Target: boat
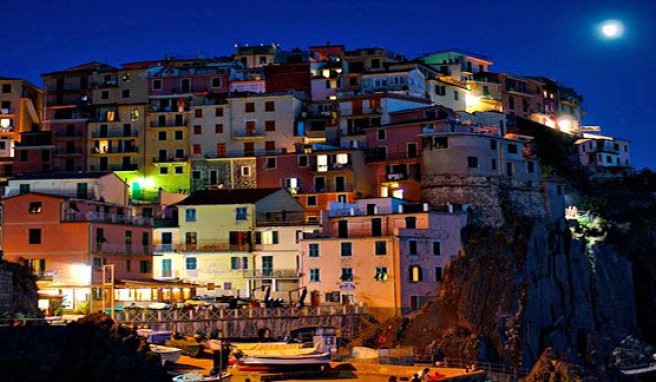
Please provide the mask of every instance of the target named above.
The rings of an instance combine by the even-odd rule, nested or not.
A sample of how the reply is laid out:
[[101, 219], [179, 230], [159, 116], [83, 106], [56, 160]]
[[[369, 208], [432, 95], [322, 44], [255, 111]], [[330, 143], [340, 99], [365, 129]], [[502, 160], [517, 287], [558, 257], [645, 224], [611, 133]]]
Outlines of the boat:
[[266, 366], [272, 367], [293, 366], [321, 365], [329, 363], [330, 359], [330, 352], [321, 352], [319, 343], [307, 347], [308, 344], [292, 343], [269, 343], [239, 344], [232, 344], [235, 357], [241, 367], [248, 368]]
[[656, 371], [656, 362], [652, 362], [654, 363], [648, 363], [640, 365], [638, 365], [630, 367], [620, 368], [620, 372], [625, 375], [637, 375], [654, 372]]
[[182, 354], [182, 349], [177, 348], [150, 344], [150, 350], [158, 354], [161, 359], [162, 365], [164, 365], [168, 362], [174, 362], [178, 361]]
[[173, 377], [172, 380], [174, 382], [212, 382], [220, 381], [225, 382], [230, 382], [231, 374], [223, 374], [215, 376], [198, 374], [199, 373], [186, 373], [188, 374], [183, 374]]

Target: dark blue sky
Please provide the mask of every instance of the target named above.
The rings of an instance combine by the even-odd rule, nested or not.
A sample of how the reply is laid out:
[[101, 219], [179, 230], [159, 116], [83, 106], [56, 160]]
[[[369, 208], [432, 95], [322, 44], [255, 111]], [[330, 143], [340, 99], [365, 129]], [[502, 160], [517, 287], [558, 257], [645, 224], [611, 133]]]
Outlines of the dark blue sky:
[[[575, 88], [583, 95], [588, 114], [584, 119], [584, 124], [601, 125], [605, 134], [630, 139], [633, 147], [632, 160], [638, 168], [646, 166], [656, 170], [656, 154], [651, 146], [656, 142], [656, 131], [651, 114], [655, 101], [649, 94], [656, 86], [653, 66], [656, 60], [656, 0], [571, 0], [435, 1], [427, 0], [379, 1], [306, 0], [235, 1], [205, 0], [184, 1], [104, 0], [2, 0], [0, 14], [0, 40], [3, 44], [0, 56], [0, 76], [23, 77], [41, 86], [40, 74], [96, 60], [116, 65], [126, 62], [160, 58], [166, 55], [188, 56], [200, 54], [208, 56], [231, 54], [235, 42], [254, 44], [277, 42], [284, 48], [303, 47], [325, 43], [344, 44], [348, 49], [371, 46], [381, 46], [412, 57], [424, 52], [455, 48], [478, 52], [493, 59], [493, 71], [545, 75]], [[599, 23], [610, 18], [623, 20], [626, 31], [622, 39], [612, 41], [601, 39], [597, 29]]]

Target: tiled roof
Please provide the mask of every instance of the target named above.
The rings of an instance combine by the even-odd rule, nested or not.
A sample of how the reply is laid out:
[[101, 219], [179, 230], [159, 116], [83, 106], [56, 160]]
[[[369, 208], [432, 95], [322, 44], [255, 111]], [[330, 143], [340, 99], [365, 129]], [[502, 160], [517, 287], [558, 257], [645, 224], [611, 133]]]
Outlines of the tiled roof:
[[53, 173], [40, 173], [26, 174], [16, 177], [10, 180], [25, 180], [66, 179], [78, 179], [99, 178], [113, 173], [110, 171], [105, 172], [75, 172]]
[[211, 190], [195, 191], [187, 198], [176, 204], [179, 205], [215, 205], [238, 204], [248, 204], [255, 203], [267, 196], [280, 190], [279, 188], [260, 188], [258, 189], [246, 189], [224, 190]]

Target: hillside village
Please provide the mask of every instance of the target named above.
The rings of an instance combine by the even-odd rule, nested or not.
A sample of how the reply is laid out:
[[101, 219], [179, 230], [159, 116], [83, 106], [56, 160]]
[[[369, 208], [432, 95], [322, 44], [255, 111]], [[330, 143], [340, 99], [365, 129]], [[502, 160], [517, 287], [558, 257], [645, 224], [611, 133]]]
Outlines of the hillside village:
[[514, 128], [525, 120], [572, 136], [580, 164], [596, 179], [620, 178], [633, 173], [628, 140], [602, 135], [600, 127], [583, 125], [583, 97], [570, 87], [543, 76], [493, 72], [490, 58], [460, 50], [434, 52], [410, 59], [380, 47], [348, 50], [340, 44], [288, 50], [272, 45], [240, 45], [227, 57], [181, 59], [171, 57], [114, 66], [96, 61], [42, 75], [42, 88], [20, 79], [0, 77], [0, 175], [3, 180], [1, 257], [8, 261], [28, 263], [37, 275], [43, 312], [98, 310], [113, 296], [114, 303], [125, 307], [185, 301], [195, 296], [231, 296], [256, 299], [265, 303], [362, 306], [378, 320], [411, 313], [439, 294], [445, 268], [462, 252], [462, 230], [467, 226], [502, 227], [505, 223], [498, 197], [501, 189], [512, 197], [512, 206], [524, 215], [553, 222], [563, 219], [569, 203], [567, 183], [543, 167], [534, 152], [533, 137]]

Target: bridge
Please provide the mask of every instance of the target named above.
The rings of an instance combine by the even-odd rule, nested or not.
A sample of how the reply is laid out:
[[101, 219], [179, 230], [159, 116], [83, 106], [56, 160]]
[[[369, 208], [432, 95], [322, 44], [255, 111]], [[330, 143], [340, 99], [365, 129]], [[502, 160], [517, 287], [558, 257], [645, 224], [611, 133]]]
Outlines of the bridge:
[[338, 336], [349, 339], [357, 335], [367, 325], [368, 317], [364, 307], [346, 305], [342, 306], [327, 306], [296, 308], [270, 308], [179, 310], [149, 310], [116, 312], [115, 320], [122, 324], [162, 330], [170, 330], [182, 333], [194, 333], [201, 331], [207, 333], [216, 328], [226, 337], [241, 338], [253, 338], [258, 336], [258, 331], [263, 329], [268, 330], [270, 337], [277, 338], [288, 336], [293, 331], [304, 328], [329, 327], [337, 329]]

